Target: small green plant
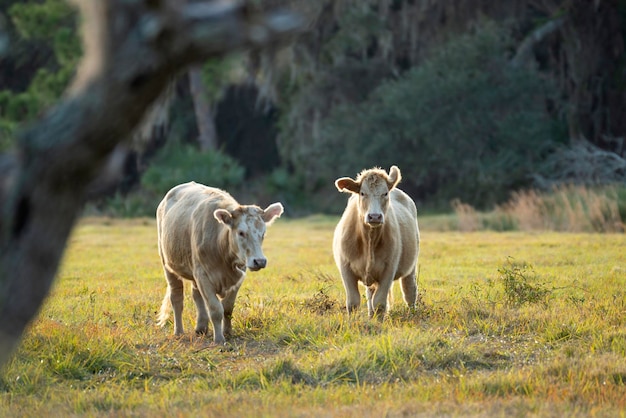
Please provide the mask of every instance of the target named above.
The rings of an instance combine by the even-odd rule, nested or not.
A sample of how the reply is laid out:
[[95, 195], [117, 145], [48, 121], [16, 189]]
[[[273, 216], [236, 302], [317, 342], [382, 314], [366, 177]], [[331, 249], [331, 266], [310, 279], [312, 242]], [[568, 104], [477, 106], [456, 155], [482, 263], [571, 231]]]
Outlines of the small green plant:
[[324, 315], [330, 313], [334, 313], [339, 312], [340, 308], [339, 304], [329, 293], [327, 285], [326, 287], [321, 287], [312, 297], [308, 298], [302, 302], [302, 307], [308, 311], [320, 315]]
[[551, 292], [544, 284], [537, 282], [537, 277], [532, 266], [525, 262], [516, 262], [513, 258], [509, 257], [505, 265], [501, 266], [498, 270], [500, 276], [499, 278], [504, 288], [507, 303], [516, 306], [541, 302], [546, 303], [547, 299]]

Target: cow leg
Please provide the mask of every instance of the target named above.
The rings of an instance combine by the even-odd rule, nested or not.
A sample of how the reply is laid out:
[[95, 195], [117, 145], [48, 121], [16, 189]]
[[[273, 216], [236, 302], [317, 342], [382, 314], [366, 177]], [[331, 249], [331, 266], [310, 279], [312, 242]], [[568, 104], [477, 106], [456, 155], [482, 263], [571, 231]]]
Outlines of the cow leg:
[[195, 330], [196, 334], [203, 335], [208, 333], [208, 325], [209, 317], [205, 301], [195, 282], [193, 284], [192, 293], [193, 299], [196, 306], [197, 315], [196, 320], [196, 326]]
[[209, 294], [207, 300], [207, 304], [209, 307], [209, 313], [212, 325], [213, 325], [214, 342], [217, 344], [222, 344], [226, 341], [223, 332], [223, 326], [224, 312], [223, 305], [217, 296], [214, 292]]
[[409, 308], [415, 308], [416, 301], [417, 297], [417, 289], [416, 272], [415, 267], [409, 275], [405, 276], [401, 278], [401, 287], [404, 300]]
[[360, 295], [358, 287], [358, 279], [347, 265], [342, 265], [340, 269], [342, 279], [346, 293], [346, 307], [349, 314], [357, 311], [360, 305]]
[[389, 276], [390, 278], [379, 282], [373, 294], [372, 301], [372, 310], [370, 313], [370, 317], [375, 317], [382, 320], [387, 309], [387, 303], [388, 295], [390, 291], [393, 281], [391, 277], [394, 276]]
[[374, 315], [373, 300], [373, 296], [375, 292], [376, 288], [373, 284], [372, 286], [367, 286], [366, 292], [366, 296], [368, 312], [369, 317], [371, 317]]
[[184, 285], [182, 280], [175, 274], [165, 269], [165, 274], [169, 289], [170, 301], [172, 307], [174, 318], [174, 335], [182, 335], [184, 331], [182, 319], [183, 304], [184, 298]]
[[230, 290], [222, 300], [222, 303], [224, 311], [223, 328], [223, 332], [225, 336], [230, 336], [232, 333], [232, 315], [237, 294], [239, 290], [239, 286], [235, 288]]
[[214, 341], [217, 344], [223, 344], [225, 340], [223, 333], [222, 323], [224, 315], [224, 311], [222, 303], [219, 299], [214, 289], [209, 285], [210, 281], [206, 272], [201, 268], [196, 268], [194, 271], [194, 277], [199, 291], [204, 299], [208, 309], [210, 319], [213, 327]]

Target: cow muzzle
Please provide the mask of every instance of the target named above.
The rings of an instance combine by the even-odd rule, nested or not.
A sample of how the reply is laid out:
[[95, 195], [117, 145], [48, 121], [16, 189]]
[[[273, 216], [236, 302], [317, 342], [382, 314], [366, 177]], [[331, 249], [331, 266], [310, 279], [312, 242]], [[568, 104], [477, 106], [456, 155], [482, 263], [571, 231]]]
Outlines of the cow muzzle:
[[252, 271], [257, 271], [262, 269], [266, 267], [267, 263], [267, 259], [265, 258], [255, 258], [250, 261], [248, 265], [248, 269]]
[[371, 227], [375, 227], [374, 228], [382, 226], [384, 223], [384, 215], [381, 213], [367, 213], [365, 217], [365, 223]]

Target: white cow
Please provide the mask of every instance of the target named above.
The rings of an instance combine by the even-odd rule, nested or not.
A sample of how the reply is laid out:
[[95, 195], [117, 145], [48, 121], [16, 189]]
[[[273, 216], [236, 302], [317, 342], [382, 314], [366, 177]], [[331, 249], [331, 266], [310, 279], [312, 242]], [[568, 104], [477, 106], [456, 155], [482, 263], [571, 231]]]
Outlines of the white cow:
[[169, 315], [170, 304], [174, 312], [174, 335], [183, 335], [182, 313], [183, 307], [183, 279], [191, 280], [192, 294], [197, 310], [196, 333], [207, 334], [209, 316], [212, 323], [215, 343], [223, 343], [232, 330], [231, 319], [237, 293], [244, 279], [247, 269], [256, 271], [266, 267], [267, 261], [261, 247], [267, 226], [283, 213], [283, 206], [279, 203], [273, 203], [264, 210], [254, 205], [241, 205], [225, 191], [190, 182], [175, 187], [168, 192], [157, 208], [158, 248], [168, 286], [159, 315], [159, 324], [164, 325]]
[[415, 306], [417, 295], [416, 271], [419, 249], [419, 233], [415, 203], [406, 193], [396, 187], [402, 177], [397, 166], [392, 166], [388, 175], [384, 170], [376, 168], [362, 171], [355, 180], [347, 177], [337, 179], [335, 185], [339, 191], [352, 193], [345, 210], [334, 232], [333, 248], [334, 258], [340, 272], [346, 292], [346, 306], [349, 313], [357, 310], [360, 304], [359, 282], [365, 284], [369, 316], [378, 316], [381, 320], [387, 309], [387, 300], [394, 280], [400, 279], [404, 300], [410, 308]]

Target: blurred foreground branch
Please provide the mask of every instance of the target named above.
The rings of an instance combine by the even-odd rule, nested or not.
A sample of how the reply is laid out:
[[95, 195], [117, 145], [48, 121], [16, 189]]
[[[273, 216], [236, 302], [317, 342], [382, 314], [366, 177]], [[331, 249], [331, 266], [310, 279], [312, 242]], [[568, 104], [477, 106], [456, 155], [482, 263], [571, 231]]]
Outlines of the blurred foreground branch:
[[209, 58], [219, 57], [239, 48], [256, 49], [288, 42], [301, 26], [299, 16], [286, 12], [253, 13], [245, 4], [229, 2], [211, 1], [188, 4], [174, 0], [85, 0], [77, 3], [83, 15], [84, 57], [74, 82], [61, 102], [20, 135], [15, 152], [0, 157], [0, 365], [5, 364], [18, 343], [25, 328], [38, 311], [53, 281], [69, 235], [82, 206], [87, 188], [103, 167], [116, 146], [129, 138], [149, 107], [178, 73]]

